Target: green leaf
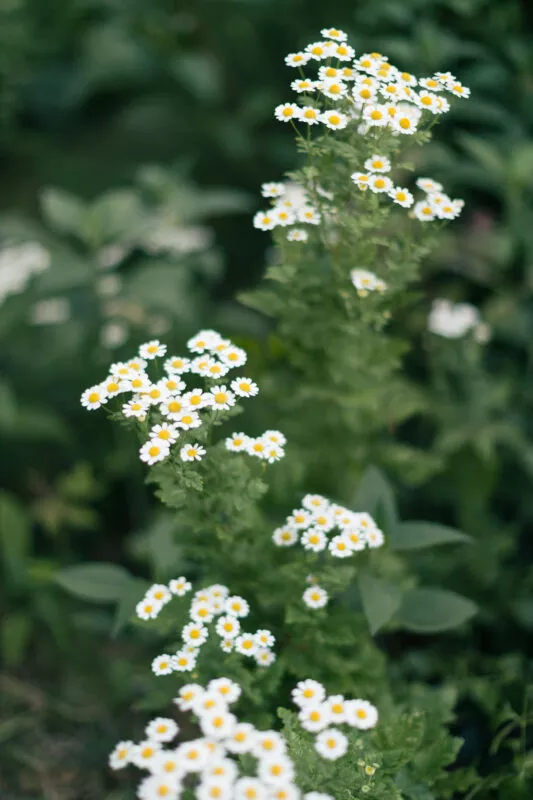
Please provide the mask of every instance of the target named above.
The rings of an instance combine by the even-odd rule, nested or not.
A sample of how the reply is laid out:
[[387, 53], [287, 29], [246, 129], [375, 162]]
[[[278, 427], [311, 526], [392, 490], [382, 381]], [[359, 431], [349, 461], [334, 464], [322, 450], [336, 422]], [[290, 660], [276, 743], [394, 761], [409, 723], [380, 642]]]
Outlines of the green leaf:
[[421, 549], [447, 543], [469, 543], [473, 541], [471, 537], [453, 528], [435, 523], [420, 521], [405, 521], [397, 524], [388, 536], [392, 550], [410, 550]]
[[3, 659], [8, 667], [16, 667], [21, 661], [28, 644], [32, 626], [32, 619], [26, 612], [15, 612], [5, 616], [2, 621], [0, 631], [0, 637], [2, 648]]
[[390, 582], [376, 577], [366, 571], [359, 573], [358, 582], [363, 609], [373, 636], [394, 616], [402, 601], [403, 590]]
[[85, 212], [85, 207], [81, 200], [74, 196], [64, 191], [53, 188], [47, 188], [41, 194], [40, 201], [43, 214], [46, 220], [51, 227], [60, 233], [78, 235], [81, 229]]
[[14, 581], [19, 582], [24, 579], [26, 572], [26, 559], [29, 550], [31, 526], [26, 510], [16, 498], [6, 492], [1, 492], [0, 497], [0, 548], [4, 570]]
[[395, 528], [397, 520], [397, 510], [391, 485], [381, 470], [375, 466], [370, 466], [364, 473], [353, 501], [355, 509], [361, 511], [366, 511], [376, 518], [379, 523], [385, 527], [387, 533]]
[[401, 625], [409, 630], [419, 633], [435, 633], [452, 629], [464, 623], [477, 613], [478, 608], [472, 601], [454, 592], [445, 590], [429, 588], [410, 589], [404, 596], [396, 618]]
[[55, 582], [69, 593], [77, 597], [91, 602], [102, 603], [114, 602], [120, 599], [124, 592], [126, 587], [132, 580], [132, 576], [123, 568], [118, 565], [98, 562], [67, 567], [58, 571], [55, 575]]

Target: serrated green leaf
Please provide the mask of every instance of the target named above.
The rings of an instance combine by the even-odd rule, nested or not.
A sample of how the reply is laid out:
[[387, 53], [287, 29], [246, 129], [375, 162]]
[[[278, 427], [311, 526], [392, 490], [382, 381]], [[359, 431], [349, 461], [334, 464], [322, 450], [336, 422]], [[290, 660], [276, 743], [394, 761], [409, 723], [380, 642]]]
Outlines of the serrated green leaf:
[[54, 577], [55, 582], [71, 595], [91, 602], [102, 603], [114, 602], [120, 599], [132, 577], [126, 570], [118, 565], [98, 562], [67, 567], [58, 571]]
[[464, 623], [477, 613], [477, 605], [467, 598], [454, 592], [435, 588], [416, 588], [408, 591], [404, 596], [396, 618], [401, 625], [409, 630], [419, 633], [435, 633], [452, 629]]
[[390, 582], [374, 576], [366, 571], [361, 571], [358, 576], [358, 583], [364, 612], [373, 636], [393, 617], [400, 606], [404, 590]]
[[40, 201], [43, 214], [51, 227], [60, 233], [69, 234], [79, 234], [81, 229], [86, 208], [80, 199], [64, 191], [53, 188], [47, 188], [41, 194]]
[[469, 543], [473, 541], [471, 537], [453, 528], [435, 523], [420, 521], [405, 521], [397, 524], [389, 534], [389, 543], [394, 551], [421, 549], [448, 543]]

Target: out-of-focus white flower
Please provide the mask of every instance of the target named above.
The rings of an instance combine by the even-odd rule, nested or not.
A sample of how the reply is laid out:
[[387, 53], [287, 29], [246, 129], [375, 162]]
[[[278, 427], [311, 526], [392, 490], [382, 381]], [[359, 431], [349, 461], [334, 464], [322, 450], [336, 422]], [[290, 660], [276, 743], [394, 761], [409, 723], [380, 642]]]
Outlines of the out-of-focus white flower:
[[487, 341], [490, 336], [490, 328], [481, 319], [479, 311], [475, 306], [467, 303], [454, 303], [445, 299], [435, 299], [428, 318], [428, 330], [440, 336], [452, 339], [461, 338], [472, 330], [477, 341], [482, 343]]

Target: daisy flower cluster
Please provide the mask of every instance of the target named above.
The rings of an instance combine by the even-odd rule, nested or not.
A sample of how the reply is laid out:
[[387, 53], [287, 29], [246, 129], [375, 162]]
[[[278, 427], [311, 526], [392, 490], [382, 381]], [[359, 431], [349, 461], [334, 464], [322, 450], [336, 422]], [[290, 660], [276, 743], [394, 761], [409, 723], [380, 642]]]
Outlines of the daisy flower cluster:
[[[331, 555], [337, 558], [347, 558], [366, 548], [378, 548], [384, 544], [384, 535], [369, 513], [363, 512], [355, 512], [331, 502], [326, 498], [317, 494], [307, 494], [302, 501], [302, 507], [293, 510], [286, 520], [285, 525], [275, 530], [272, 539], [277, 547], [291, 547], [299, 542], [305, 550], [317, 553], [328, 550]], [[313, 585], [306, 589], [303, 595], [304, 602], [309, 608], [316, 609], [324, 607], [327, 603], [329, 598], [326, 590], [317, 585], [313, 581]]]
[[[135, 418], [142, 423], [148, 423], [148, 437], [141, 447], [139, 453], [140, 459], [151, 466], [169, 457], [175, 444], [182, 462], [201, 461], [207, 450], [195, 440], [194, 432], [204, 424], [221, 418], [242, 398], [254, 397], [259, 391], [257, 384], [250, 378], [242, 375], [231, 380], [224, 377], [232, 370], [244, 366], [247, 360], [246, 352], [213, 330], [202, 330], [188, 341], [189, 356], [168, 356], [166, 346], [156, 339], [141, 345], [137, 356], [127, 361], [112, 364], [107, 378], [101, 383], [88, 388], [81, 396], [81, 403], [88, 410], [95, 410], [106, 404], [112, 399], [126, 393], [133, 396], [121, 405], [121, 414], [127, 418]], [[271, 463], [280, 459], [284, 454], [285, 439], [279, 431], [268, 431], [256, 439], [240, 433], [226, 440], [226, 449], [234, 451], [242, 451]], [[152, 381], [148, 371], [149, 362], [164, 357], [164, 377]], [[204, 387], [187, 387], [184, 375], [198, 376], [204, 379]]]
[[[239, 721], [230, 708], [241, 696], [241, 687], [230, 679], [222, 677], [209, 682], [205, 688], [198, 684], [189, 684], [182, 687], [175, 701], [181, 711], [190, 711], [196, 719], [202, 735], [197, 738], [171, 746], [180, 729], [173, 719], [155, 718], [146, 726], [146, 737], [142, 742], [123, 741], [118, 743], [109, 757], [110, 768], [116, 770], [133, 765], [149, 773], [138, 786], [137, 796], [142, 800], [178, 800], [186, 789], [189, 797], [192, 789], [197, 800], [334, 800], [329, 795], [313, 792], [303, 794], [294, 782], [295, 768], [283, 735], [273, 730], [258, 731], [252, 724]], [[244, 754], [250, 766], [244, 775], [241, 771]]]
[[[301, 51], [287, 55], [284, 62], [290, 67], [298, 69], [298, 77], [291, 82], [291, 88], [298, 96], [299, 103], [289, 102], [277, 106], [273, 113], [278, 121], [310, 126], [323, 125], [332, 130], [344, 129], [354, 121], [358, 126], [358, 132], [365, 135], [374, 128], [386, 128], [396, 135], [412, 135], [430, 116], [444, 114], [451, 109], [446, 94], [467, 99], [471, 91], [449, 72], [419, 78], [392, 65], [386, 56], [376, 52], [360, 54], [357, 58], [355, 51], [347, 42], [347, 34], [336, 29], [322, 29], [323, 39], [309, 44]], [[318, 67], [313, 77], [305, 74], [304, 67]]]
[[[173, 655], [166, 653], [157, 656], [152, 663], [152, 671], [158, 676], [170, 674], [174, 672], [188, 672], [194, 669], [202, 647], [213, 632], [219, 637], [221, 649], [227, 653], [235, 652], [245, 656], [252, 657], [259, 666], [270, 666], [275, 660], [275, 655], [272, 650], [275, 642], [275, 636], [267, 629], [259, 629], [252, 633], [241, 630], [241, 622], [249, 613], [249, 605], [245, 599], [237, 595], [230, 595], [229, 587], [219, 584], [215, 584], [193, 593], [189, 611], [189, 620], [181, 631], [182, 647]], [[145, 620], [155, 619], [173, 596], [183, 597], [191, 591], [193, 585], [183, 576], [170, 581], [168, 585], [160, 584], [153, 585], [137, 605], [136, 612], [139, 618]]]
[[390, 160], [385, 156], [374, 154], [364, 162], [365, 172], [353, 172], [350, 179], [362, 191], [369, 190], [374, 193], [389, 197], [395, 203], [405, 208], [412, 208], [411, 215], [421, 221], [432, 221], [436, 219], [443, 219], [452, 220], [459, 216], [464, 206], [464, 201], [460, 199], [452, 199], [444, 192], [441, 184], [428, 178], [420, 178], [416, 180], [416, 186], [424, 192], [424, 197], [416, 202], [414, 196], [407, 188], [395, 185], [392, 180], [387, 174], [391, 169]]
[[280, 227], [288, 227], [287, 240], [305, 242], [309, 236], [305, 226], [318, 226], [321, 220], [321, 214], [310, 201], [303, 187], [291, 182], [263, 183], [261, 189], [262, 196], [271, 200], [271, 208], [256, 213], [253, 219], [254, 228], [265, 231]]
[[358, 699], [347, 700], [343, 695], [326, 696], [325, 687], [319, 682], [308, 679], [298, 683], [292, 693], [293, 702], [300, 708], [298, 718], [302, 728], [316, 735], [314, 746], [319, 755], [324, 759], [337, 760], [347, 753], [349, 745], [348, 737], [335, 726], [344, 725], [361, 730], [367, 730], [376, 726], [378, 719], [378, 713], [376, 707], [366, 700]]

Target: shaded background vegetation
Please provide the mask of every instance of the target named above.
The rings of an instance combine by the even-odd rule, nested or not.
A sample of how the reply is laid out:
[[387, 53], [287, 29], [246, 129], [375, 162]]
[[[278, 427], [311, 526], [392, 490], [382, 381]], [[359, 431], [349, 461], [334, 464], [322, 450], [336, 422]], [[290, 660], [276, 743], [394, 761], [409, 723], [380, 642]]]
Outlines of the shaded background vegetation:
[[[449, 69], [473, 89], [471, 101], [456, 106], [421, 157], [418, 171], [444, 181], [451, 194], [467, 200], [464, 217], [446, 230], [426, 272], [424, 287], [399, 323], [414, 343], [406, 368], [420, 392], [420, 406], [396, 433], [397, 448], [380, 459], [395, 485], [404, 515], [458, 525], [484, 543], [473, 555], [418, 556], [427, 580], [453, 586], [475, 599], [483, 609], [471, 630], [443, 637], [382, 636], [399, 674], [431, 681], [442, 679], [442, 661], [460, 684], [457, 733], [466, 739], [460, 763], [477, 766], [484, 779], [479, 798], [527, 798], [533, 760], [527, 729], [533, 619], [533, 572], [531, 565], [533, 450], [531, 435], [533, 340], [533, 9], [515, 0], [368, 0], [321, 3], [293, 0], [151, 0], [6, 0], [0, 10], [0, 235], [3, 247], [39, 240], [53, 256], [49, 270], [0, 306], [0, 414], [2, 503], [0, 507], [2, 684], [0, 793], [10, 799], [117, 797], [101, 768], [110, 745], [128, 729], [132, 698], [142, 703], [150, 643], [142, 633], [112, 635], [114, 609], [71, 599], [53, 580], [63, 564], [102, 560], [124, 565], [142, 580], [153, 576], [172, 545], [167, 522], [155, 516], [132, 441], [81, 411], [77, 398], [107, 365], [153, 334], [176, 344], [201, 325], [218, 326], [250, 348], [259, 371], [268, 325], [232, 300], [237, 291], [257, 284], [269, 256], [268, 237], [250, 227], [261, 181], [278, 179], [297, 162], [291, 135], [273, 121], [272, 107], [289, 98], [284, 55], [319, 37], [320, 27], [332, 24], [347, 30], [358, 52], [378, 49], [403, 68], [421, 75]], [[481, 359], [466, 344], [431, 343], [422, 332], [430, 298], [440, 294], [478, 304], [494, 333]], [[68, 314], [62, 324], [34, 324], [36, 303], [66, 298]], [[151, 241], [154, 228], [181, 232], [181, 243], [165, 248]], [[126, 330], [127, 343], [110, 348], [109, 324]], [[119, 276], [121, 288], [110, 291], [102, 277]], [[414, 447], [426, 451], [423, 463], [412, 458]]]

